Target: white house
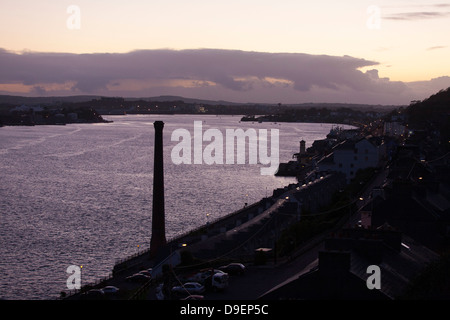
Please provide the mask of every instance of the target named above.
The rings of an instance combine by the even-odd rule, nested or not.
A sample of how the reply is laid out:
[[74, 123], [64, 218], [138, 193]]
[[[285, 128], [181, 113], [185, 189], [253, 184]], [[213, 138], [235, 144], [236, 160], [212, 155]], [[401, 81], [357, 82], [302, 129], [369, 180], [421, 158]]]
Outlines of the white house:
[[347, 180], [354, 178], [356, 173], [359, 169], [363, 169], [371, 167], [377, 167], [381, 165], [381, 161], [385, 158], [385, 144], [379, 139], [371, 137], [367, 137], [356, 141], [346, 140], [334, 147], [332, 153], [318, 162], [319, 171], [336, 171], [343, 172], [346, 176]]

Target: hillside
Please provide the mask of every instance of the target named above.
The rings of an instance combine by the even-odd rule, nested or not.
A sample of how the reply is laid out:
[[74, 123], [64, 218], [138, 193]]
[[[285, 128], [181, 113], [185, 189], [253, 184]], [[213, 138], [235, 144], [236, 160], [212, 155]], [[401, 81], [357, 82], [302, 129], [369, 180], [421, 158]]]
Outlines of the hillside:
[[405, 111], [405, 115], [407, 116], [409, 128], [418, 129], [427, 131], [431, 135], [435, 135], [440, 142], [439, 147], [446, 151], [450, 151], [450, 86], [449, 88], [442, 90], [426, 99], [420, 102], [412, 103]]
[[437, 93], [432, 95], [428, 98], [422, 101], [411, 104], [407, 109], [406, 112], [409, 117], [411, 123], [423, 122], [423, 120], [438, 120], [443, 116], [447, 116], [450, 112], [450, 87], [442, 90]]

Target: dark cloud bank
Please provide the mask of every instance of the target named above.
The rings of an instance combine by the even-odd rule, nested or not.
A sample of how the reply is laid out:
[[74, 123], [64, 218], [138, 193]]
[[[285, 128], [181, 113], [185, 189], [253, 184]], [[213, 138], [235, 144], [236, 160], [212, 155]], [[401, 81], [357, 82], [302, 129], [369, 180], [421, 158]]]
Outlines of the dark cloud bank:
[[[34, 52], [16, 53], [0, 50], [0, 84], [20, 83], [34, 88], [30, 95], [58, 95], [91, 94], [140, 97], [169, 94], [208, 99], [219, 99], [243, 102], [277, 102], [288, 103], [311, 102], [335, 102], [385, 104], [405, 104], [414, 99], [422, 99], [439, 90], [450, 86], [450, 77], [442, 77], [428, 81], [409, 83], [391, 81], [387, 78], [380, 77], [376, 68], [377, 62], [348, 56], [344, 57], [295, 53], [271, 53], [230, 50], [200, 49], [196, 50], [144, 50], [122, 53], [69, 54], [65, 53], [38, 53]], [[126, 82], [141, 83], [139, 90], [122, 84]], [[47, 84], [61, 84], [68, 83], [68, 87], [55, 89]], [[359, 68], [373, 68], [364, 73]]]

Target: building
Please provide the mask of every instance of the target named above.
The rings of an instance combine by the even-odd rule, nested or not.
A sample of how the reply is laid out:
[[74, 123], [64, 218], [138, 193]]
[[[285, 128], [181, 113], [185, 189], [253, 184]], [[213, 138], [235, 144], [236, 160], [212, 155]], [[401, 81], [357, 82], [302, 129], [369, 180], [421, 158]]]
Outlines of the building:
[[386, 156], [385, 146], [383, 140], [375, 137], [366, 137], [356, 141], [350, 140], [345, 140], [334, 147], [331, 153], [318, 162], [319, 171], [334, 171], [343, 172], [346, 176], [347, 180], [354, 178], [357, 171], [363, 169], [371, 167], [375, 168], [381, 165]]
[[[390, 300], [402, 297], [411, 281], [431, 262], [438, 258], [437, 254], [398, 232], [385, 227], [377, 229], [366, 229], [362, 228], [344, 229], [338, 234], [325, 240], [324, 250], [320, 251], [317, 260], [306, 269], [299, 272], [298, 278], [292, 278], [268, 291], [259, 298], [263, 300]], [[368, 286], [369, 278], [373, 273], [368, 271], [372, 266], [379, 267], [379, 289]]]
[[342, 173], [326, 174], [316, 173], [315, 176], [310, 177], [309, 181], [305, 180], [300, 183], [296, 191], [292, 195], [289, 200], [292, 202], [297, 202], [299, 213], [306, 211], [310, 213], [317, 213], [322, 208], [330, 204], [334, 194], [345, 187], [346, 181], [345, 177]]
[[371, 200], [361, 209], [362, 217], [364, 217], [364, 225], [370, 227], [375, 228], [388, 224], [412, 238], [433, 250], [439, 251], [444, 250], [449, 247], [450, 241], [450, 203], [448, 196], [450, 189], [445, 184], [432, 182], [425, 177], [417, 177], [417, 182], [405, 179], [397, 179], [383, 189], [383, 195], [373, 196]]

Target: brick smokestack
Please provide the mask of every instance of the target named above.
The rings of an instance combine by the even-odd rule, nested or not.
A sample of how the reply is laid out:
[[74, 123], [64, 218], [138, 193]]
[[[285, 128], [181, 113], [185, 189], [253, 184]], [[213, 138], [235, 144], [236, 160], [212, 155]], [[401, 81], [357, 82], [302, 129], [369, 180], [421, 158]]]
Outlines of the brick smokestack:
[[164, 196], [164, 182], [163, 159], [163, 132], [164, 122], [160, 121], [155, 121], [154, 124], [155, 132], [154, 155], [153, 189], [152, 218], [152, 232], [150, 246], [150, 253], [153, 257], [160, 249], [166, 245], [165, 228], [165, 219]]

